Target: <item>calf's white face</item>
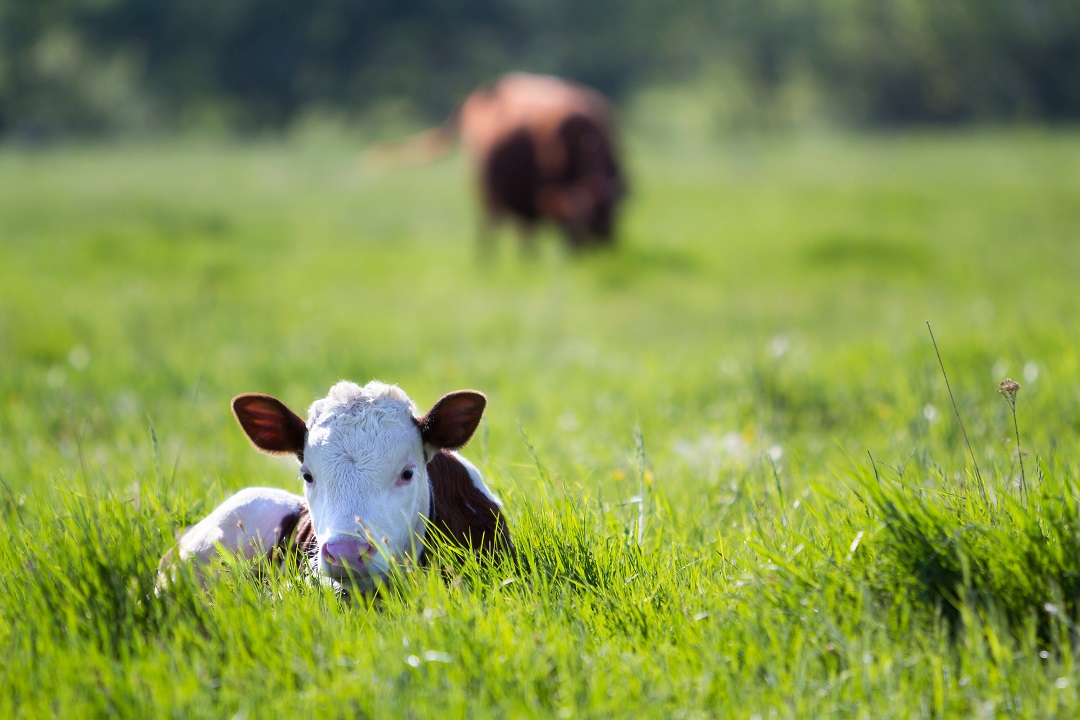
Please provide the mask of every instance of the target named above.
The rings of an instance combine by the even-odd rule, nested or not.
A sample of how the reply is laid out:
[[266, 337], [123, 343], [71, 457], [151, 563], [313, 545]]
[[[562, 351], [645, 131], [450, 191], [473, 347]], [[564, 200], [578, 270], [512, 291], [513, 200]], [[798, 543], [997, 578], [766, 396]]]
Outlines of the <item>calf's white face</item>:
[[393, 563], [421, 549], [432, 497], [427, 463], [438, 449], [455, 449], [466, 443], [480, 421], [487, 399], [475, 391], [460, 391], [443, 396], [425, 415], [417, 417], [415, 405], [400, 388], [373, 381], [362, 387], [343, 380], [332, 387], [327, 396], [311, 404], [306, 423], [279, 401], [267, 395], [240, 395], [232, 401], [235, 415], [252, 443], [264, 453], [296, 455], [301, 463], [299, 472], [319, 549], [317, 565], [321, 574], [336, 580], [384, 575]]

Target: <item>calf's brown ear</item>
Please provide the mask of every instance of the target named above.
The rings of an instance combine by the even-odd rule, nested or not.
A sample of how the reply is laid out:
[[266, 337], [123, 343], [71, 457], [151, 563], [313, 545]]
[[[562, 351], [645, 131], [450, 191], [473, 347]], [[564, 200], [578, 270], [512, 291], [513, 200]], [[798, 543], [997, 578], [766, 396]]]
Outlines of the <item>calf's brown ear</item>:
[[273, 455], [281, 455], [294, 454], [302, 460], [306, 431], [306, 426], [304, 421], [280, 401], [269, 395], [250, 393], [236, 396], [232, 402], [233, 411], [239, 423], [252, 444], [261, 451]]
[[424, 443], [429, 446], [444, 449], [457, 449], [466, 444], [475, 431], [482, 417], [486, 404], [486, 397], [480, 392], [469, 390], [464, 390], [449, 393], [440, 398], [423, 417], [418, 419], [421, 435]]

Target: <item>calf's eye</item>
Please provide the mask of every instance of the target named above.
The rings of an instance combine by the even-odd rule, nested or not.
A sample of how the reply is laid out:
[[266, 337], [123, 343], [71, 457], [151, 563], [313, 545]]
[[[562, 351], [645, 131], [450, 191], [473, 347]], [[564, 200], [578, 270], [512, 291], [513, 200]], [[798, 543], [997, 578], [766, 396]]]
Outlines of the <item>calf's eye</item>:
[[400, 476], [401, 480], [405, 481], [409, 481], [413, 478], [414, 474], [414, 470], [411, 468], [407, 468], [403, 470]]
[[311, 484], [315, 481], [311, 473], [306, 471], [301, 475], [306, 483]]

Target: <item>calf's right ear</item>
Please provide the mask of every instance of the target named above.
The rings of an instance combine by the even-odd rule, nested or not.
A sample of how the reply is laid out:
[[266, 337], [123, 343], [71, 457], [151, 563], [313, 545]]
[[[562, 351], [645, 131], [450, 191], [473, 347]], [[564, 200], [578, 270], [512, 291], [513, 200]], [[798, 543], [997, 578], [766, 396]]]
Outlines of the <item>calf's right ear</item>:
[[250, 393], [236, 396], [232, 402], [233, 412], [248, 438], [257, 449], [268, 454], [277, 455], [295, 454], [302, 462], [306, 430], [305, 422], [280, 401], [269, 395]]
[[440, 449], [458, 449], [467, 443], [478, 426], [486, 406], [486, 396], [476, 391], [464, 390], [450, 393], [439, 399], [425, 415], [417, 420], [424, 443], [430, 447]]

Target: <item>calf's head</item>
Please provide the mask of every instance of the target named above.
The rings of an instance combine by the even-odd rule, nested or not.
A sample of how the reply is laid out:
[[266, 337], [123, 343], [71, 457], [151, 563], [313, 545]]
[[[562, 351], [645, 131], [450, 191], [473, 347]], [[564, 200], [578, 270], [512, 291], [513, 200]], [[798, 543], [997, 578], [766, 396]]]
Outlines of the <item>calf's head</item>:
[[311, 404], [306, 422], [273, 396], [246, 393], [233, 399], [234, 414], [253, 445], [263, 453], [296, 456], [300, 463], [299, 473], [319, 548], [317, 562], [320, 573], [335, 580], [371, 578], [387, 574], [392, 561], [419, 550], [426, 531], [432, 495], [427, 463], [439, 449], [458, 449], [470, 439], [482, 416], [487, 399], [476, 391], [457, 391], [441, 397], [426, 414], [416, 415], [416, 406], [399, 387], [372, 381], [363, 387], [343, 380], [332, 387], [327, 396]]

